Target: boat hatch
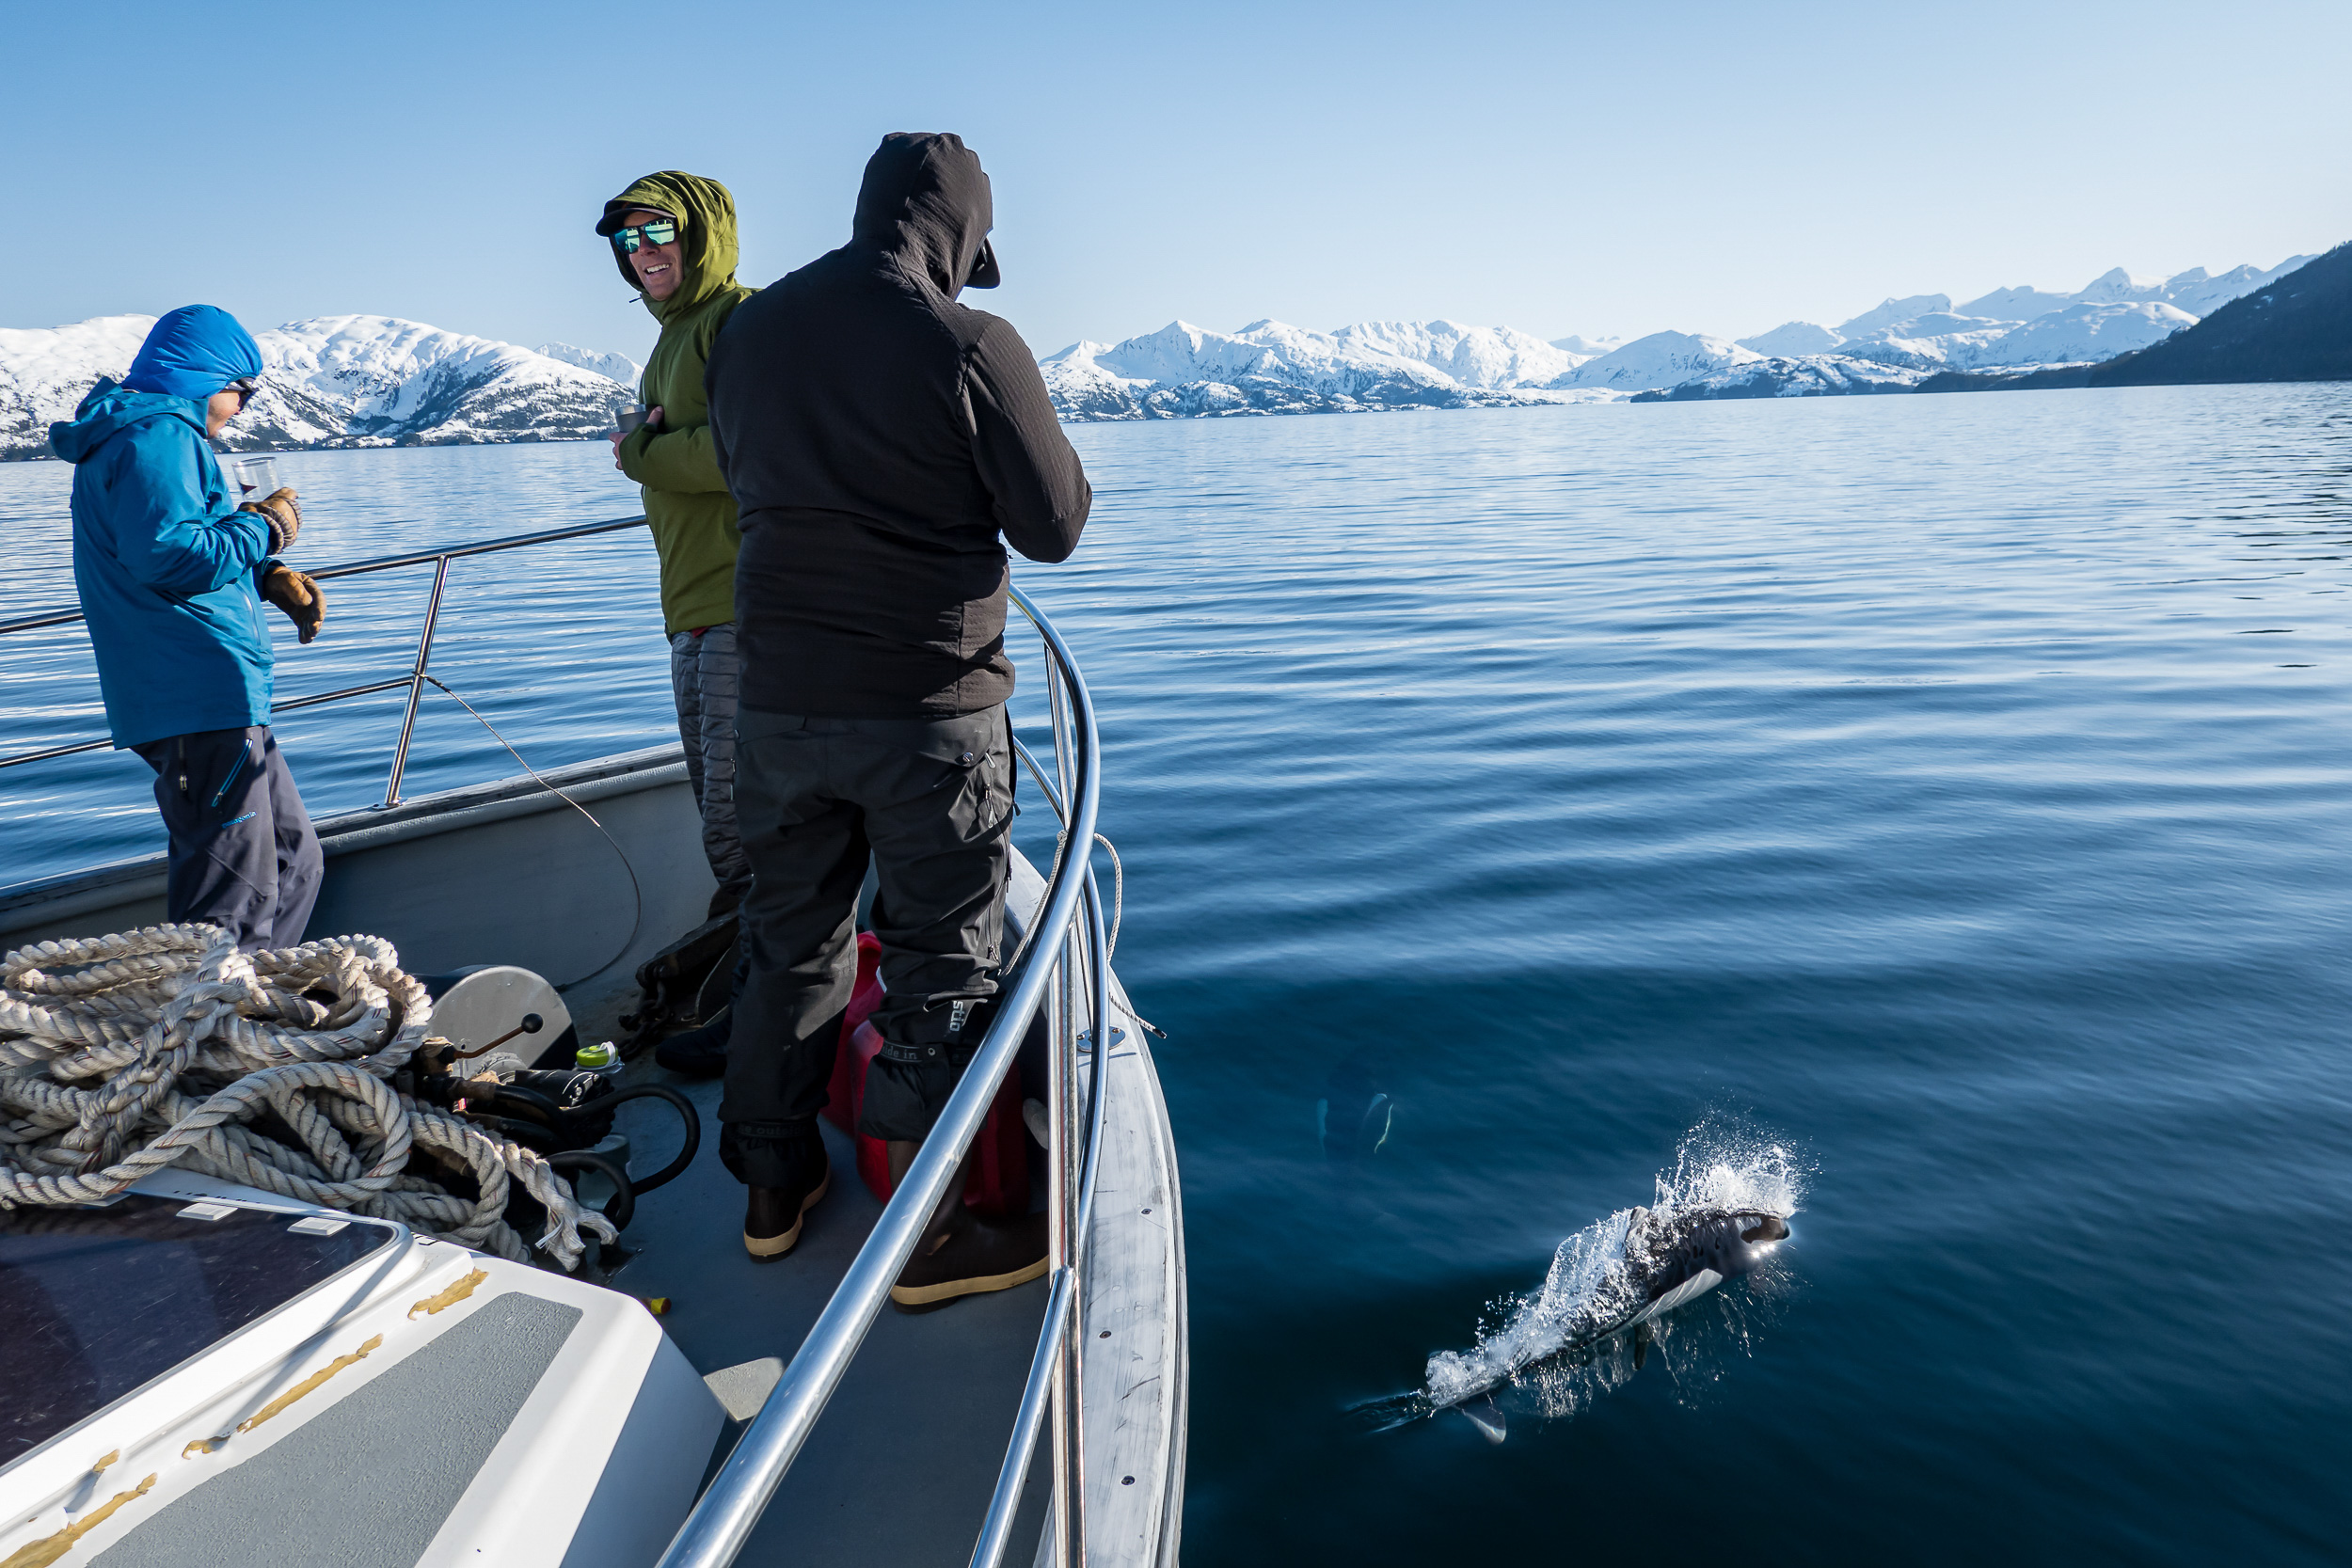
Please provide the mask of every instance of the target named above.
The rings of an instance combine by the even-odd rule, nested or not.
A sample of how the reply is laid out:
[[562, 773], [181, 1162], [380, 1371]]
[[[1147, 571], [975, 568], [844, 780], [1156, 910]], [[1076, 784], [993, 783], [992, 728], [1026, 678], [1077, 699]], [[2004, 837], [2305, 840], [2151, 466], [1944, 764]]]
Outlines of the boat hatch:
[[0, 1466], [9, 1463], [397, 1240], [397, 1227], [355, 1217], [320, 1218], [135, 1193], [103, 1208], [0, 1210], [0, 1320], [9, 1323], [10, 1343], [0, 1386]]

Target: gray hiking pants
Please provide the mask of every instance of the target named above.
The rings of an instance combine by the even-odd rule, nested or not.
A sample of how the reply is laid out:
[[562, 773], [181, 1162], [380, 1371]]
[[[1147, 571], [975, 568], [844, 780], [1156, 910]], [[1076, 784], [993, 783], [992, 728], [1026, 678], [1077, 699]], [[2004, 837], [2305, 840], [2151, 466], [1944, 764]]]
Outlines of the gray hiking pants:
[[740, 842], [737, 817], [736, 723], [741, 673], [734, 625], [730, 623], [679, 633], [671, 639], [671, 673], [681, 739], [691, 785], [701, 819], [703, 848], [712, 873], [728, 903], [739, 898], [750, 884], [751, 871]]
[[996, 993], [1013, 793], [1013, 756], [1003, 706], [941, 721], [817, 718], [746, 711], [739, 716], [739, 810], [755, 883], [740, 911], [749, 968], [728, 1047], [721, 1153], [746, 1185], [785, 1186], [791, 1178], [785, 1147], [815, 1137], [855, 974], [855, 909], [870, 859], [880, 885], [871, 914], [886, 996], [871, 1021], [886, 1044], [867, 1076], [862, 1131], [885, 1139], [919, 1139], [927, 1133], [980, 1038], [974, 1006]]
[[156, 771], [155, 797], [168, 833], [167, 919], [208, 922], [226, 927], [247, 952], [290, 947], [301, 942], [323, 879], [323, 852], [290, 772], [268, 726], [197, 732], [141, 744], [133, 749]]

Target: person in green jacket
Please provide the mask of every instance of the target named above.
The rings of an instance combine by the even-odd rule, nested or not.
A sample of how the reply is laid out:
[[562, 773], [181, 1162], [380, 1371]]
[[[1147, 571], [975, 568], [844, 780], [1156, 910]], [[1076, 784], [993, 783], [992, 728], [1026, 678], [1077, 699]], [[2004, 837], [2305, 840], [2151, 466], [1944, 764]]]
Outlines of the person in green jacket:
[[[734, 277], [739, 257], [736, 212], [731, 193], [716, 181], [675, 170], [645, 175], [606, 203], [596, 231], [611, 241], [617, 267], [661, 327], [642, 378], [640, 396], [649, 412], [642, 427], [614, 438], [615, 466], [638, 483], [660, 559], [662, 610], [671, 645], [673, 684], [689, 777], [701, 816], [703, 847], [718, 886], [709, 908], [714, 917], [739, 905], [752, 875], [738, 832], [735, 800], [735, 719], [740, 675], [734, 624], [734, 575], [740, 537], [737, 509], [714, 457], [703, 382], [711, 344], [738, 305], [755, 292]], [[723, 1068], [723, 1055], [714, 1054], [708, 1069]]]

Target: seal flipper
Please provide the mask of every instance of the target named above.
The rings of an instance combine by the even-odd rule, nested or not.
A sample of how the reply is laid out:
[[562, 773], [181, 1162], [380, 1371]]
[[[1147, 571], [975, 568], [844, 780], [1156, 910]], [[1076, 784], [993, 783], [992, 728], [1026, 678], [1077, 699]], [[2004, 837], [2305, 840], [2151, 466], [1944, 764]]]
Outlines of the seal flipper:
[[1504, 1416], [1490, 1397], [1454, 1407], [1491, 1444], [1500, 1445], [1505, 1441], [1507, 1429]]

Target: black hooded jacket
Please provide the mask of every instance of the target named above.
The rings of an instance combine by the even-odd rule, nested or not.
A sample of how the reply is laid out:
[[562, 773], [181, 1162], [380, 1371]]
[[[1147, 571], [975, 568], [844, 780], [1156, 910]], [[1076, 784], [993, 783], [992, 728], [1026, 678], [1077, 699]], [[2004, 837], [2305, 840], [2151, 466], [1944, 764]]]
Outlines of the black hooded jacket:
[[739, 306], [713, 347], [706, 378], [718, 464], [739, 508], [742, 541], [735, 585], [745, 708], [839, 718], [940, 718], [975, 712], [1005, 701], [1014, 685], [1003, 641], [1008, 562], [1001, 538], [1032, 561], [1061, 562], [1074, 549], [1092, 499], [1079, 459], [1059, 428], [1033, 356], [1009, 323], [954, 302], [962, 286], [994, 284], [990, 186], [977, 159], [954, 135], [892, 134], [866, 165], [850, 244], [792, 273]]

